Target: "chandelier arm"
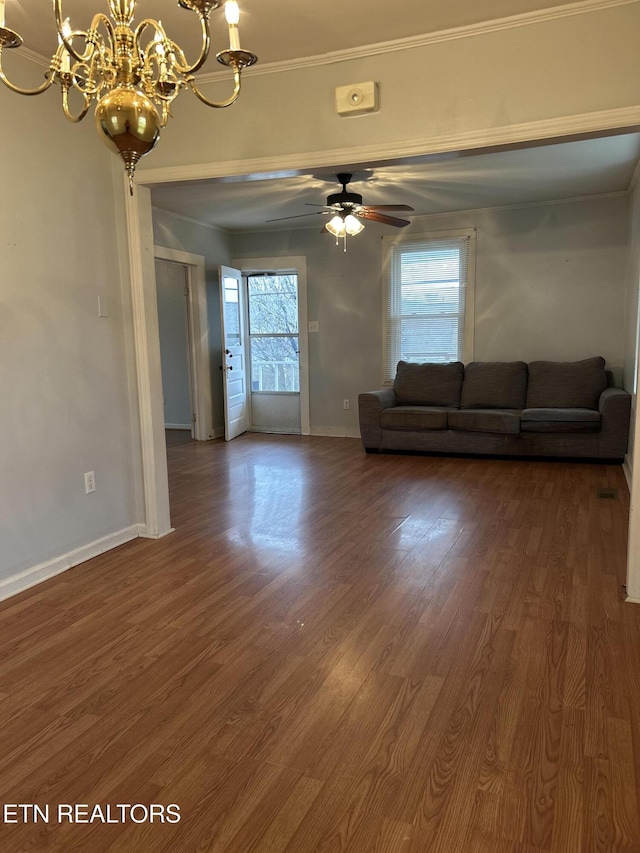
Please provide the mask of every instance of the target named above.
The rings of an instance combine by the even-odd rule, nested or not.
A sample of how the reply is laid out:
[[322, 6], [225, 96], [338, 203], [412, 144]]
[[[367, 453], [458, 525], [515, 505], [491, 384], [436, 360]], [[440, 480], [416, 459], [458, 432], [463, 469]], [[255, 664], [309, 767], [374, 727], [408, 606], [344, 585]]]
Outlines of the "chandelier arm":
[[45, 75], [45, 81], [38, 87], [34, 89], [24, 89], [13, 84], [6, 76], [3, 69], [1, 60], [2, 51], [0, 47], [0, 81], [12, 91], [19, 94], [29, 96], [39, 95], [45, 91], [51, 86], [55, 79], [55, 64], [53, 61]]
[[[92, 98], [96, 97], [101, 88], [101, 83], [95, 79], [93, 71], [93, 65], [96, 59], [94, 54], [90, 63], [80, 63], [74, 67], [74, 73], [73, 86], [85, 97], [91, 101]], [[80, 78], [78, 74], [83, 68], [87, 70], [86, 78]]]
[[98, 33], [99, 24], [104, 24], [108, 36], [110, 49], [111, 47], [112, 51], [116, 43], [115, 31], [111, 21], [104, 13], [96, 13], [92, 19], [90, 29], [85, 37], [92, 49], [87, 51], [86, 61], [90, 59], [94, 54], [98, 44], [98, 38], [104, 46], [104, 36]]
[[[78, 62], [85, 62], [90, 59], [95, 49], [94, 38], [90, 38], [90, 34], [94, 34], [101, 23], [105, 25], [112, 45], [115, 44], [115, 33], [111, 22], [107, 16], [102, 13], [97, 13], [93, 18], [89, 32], [80, 30], [74, 31], [68, 35], [64, 32], [64, 25], [62, 15], [62, 5], [61, 0], [53, 0], [57, 32], [59, 38], [66, 51]], [[74, 36], [80, 36], [84, 41], [87, 46], [84, 53], [80, 53], [74, 49], [72, 42]]]
[[163, 100], [161, 103], [162, 112], [161, 115], [161, 126], [163, 129], [166, 125], [170, 116], [170, 102]]
[[240, 71], [238, 67], [233, 67], [234, 83], [234, 90], [231, 96], [226, 100], [222, 102], [213, 102], [207, 99], [198, 89], [192, 77], [187, 78], [187, 82], [193, 92], [199, 100], [209, 107], [218, 108], [224, 108], [233, 104], [237, 99], [239, 95], [241, 86]]
[[166, 32], [160, 21], [156, 21], [150, 18], [148, 18], [141, 21], [136, 28], [134, 32], [134, 43], [138, 51], [142, 53], [140, 46], [140, 39], [145, 29], [150, 27], [162, 36], [163, 40], [168, 40]]
[[68, 101], [69, 82], [64, 81], [62, 87], [62, 106], [65, 117], [72, 123], [78, 123], [85, 117], [89, 109], [92, 100], [85, 94], [83, 95], [84, 101], [84, 105], [79, 114], [74, 116], [69, 110]]
[[177, 71], [183, 75], [188, 75], [196, 73], [207, 61], [209, 55], [211, 44], [209, 15], [200, 14], [200, 18], [202, 29], [202, 43], [200, 55], [196, 62], [190, 67], [182, 50], [178, 48], [175, 52], [176, 59], [175, 66]]

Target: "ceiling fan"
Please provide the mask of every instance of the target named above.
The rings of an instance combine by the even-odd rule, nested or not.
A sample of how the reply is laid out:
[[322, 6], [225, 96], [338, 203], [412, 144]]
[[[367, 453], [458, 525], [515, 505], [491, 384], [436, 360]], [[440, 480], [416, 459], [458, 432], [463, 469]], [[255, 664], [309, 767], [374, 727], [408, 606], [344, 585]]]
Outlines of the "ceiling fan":
[[361, 194], [349, 191], [347, 187], [352, 178], [352, 173], [339, 173], [335, 176], [342, 187], [341, 191], [328, 195], [326, 205], [320, 205], [308, 203], [306, 205], [323, 208], [313, 213], [300, 214], [268, 220], [270, 222], [316, 215], [332, 216], [331, 220], [326, 223], [322, 230], [333, 234], [336, 238], [344, 237], [346, 250], [346, 236], [354, 236], [363, 230], [364, 225], [360, 220], [369, 220], [396, 227], [404, 227], [410, 224], [409, 220], [388, 215], [387, 211], [414, 211], [412, 207], [402, 204], [364, 205]]

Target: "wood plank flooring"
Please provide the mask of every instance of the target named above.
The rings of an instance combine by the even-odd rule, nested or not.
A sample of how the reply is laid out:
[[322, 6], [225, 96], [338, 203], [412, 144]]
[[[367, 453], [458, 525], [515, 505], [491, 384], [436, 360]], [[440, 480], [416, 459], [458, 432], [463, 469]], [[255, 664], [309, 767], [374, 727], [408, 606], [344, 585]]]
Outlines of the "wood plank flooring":
[[[0, 825], [0, 850], [258, 853], [498, 853], [640, 851], [640, 607], [622, 603], [629, 494], [619, 465], [365, 455], [355, 439], [246, 435], [232, 442], [188, 443], [169, 447], [174, 533], [161, 541], [135, 540], [0, 605], [0, 804], [49, 804], [51, 820]], [[57, 804], [178, 804], [181, 822], [57, 823]], [[599, 488], [618, 489], [615, 499], [598, 498]]]

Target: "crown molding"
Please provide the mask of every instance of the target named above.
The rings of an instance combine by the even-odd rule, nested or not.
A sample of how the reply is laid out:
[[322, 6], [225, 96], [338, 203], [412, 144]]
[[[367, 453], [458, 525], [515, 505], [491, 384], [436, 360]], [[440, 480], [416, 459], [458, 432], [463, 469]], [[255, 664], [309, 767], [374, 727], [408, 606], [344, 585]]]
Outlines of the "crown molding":
[[169, 210], [163, 208], [157, 205], [152, 205], [152, 210], [164, 215], [170, 216], [183, 221], [213, 230], [220, 234], [228, 237], [232, 232], [219, 226], [215, 225]]
[[[581, 0], [581, 2], [568, 3], [550, 9], [538, 10], [497, 19], [369, 45], [335, 51], [313, 56], [255, 65], [242, 71], [244, 77], [267, 75], [373, 57], [378, 55], [427, 46], [434, 44], [492, 33], [510, 29], [623, 6], [637, 4], [640, 0]], [[220, 70], [197, 75], [198, 84], [220, 82]]]
[[19, 56], [26, 60], [43, 68], [48, 69], [52, 59], [47, 58], [27, 47], [23, 46], [19, 48], [19, 53], [16, 53], [16, 56]]
[[[461, 217], [487, 213], [505, 212], [539, 207], [565, 205], [585, 202], [627, 197], [630, 190], [623, 190], [604, 193], [553, 199], [531, 202], [526, 202], [475, 208], [463, 208], [458, 210], [428, 213], [413, 215], [411, 221], [412, 225], [419, 224], [426, 220]], [[259, 234], [270, 234], [277, 233], [283, 229], [268, 228], [259, 226], [250, 226], [236, 229], [230, 232], [231, 236]], [[289, 226], [288, 231], [294, 230], [297, 234], [302, 231], [312, 231], [317, 234], [317, 226]], [[417, 235], [410, 228], [401, 232], [408, 237], [413, 238]], [[382, 241], [387, 238], [396, 239], [396, 234], [381, 235]]]
[[[149, 168], [140, 165], [135, 174], [135, 182], [142, 186], [177, 181], [186, 181], [235, 176], [273, 177], [274, 173], [288, 172], [294, 174], [314, 169], [348, 164], [355, 169], [359, 165], [374, 167], [409, 157], [433, 155], [455, 152], [468, 152], [507, 147], [539, 141], [561, 142], [605, 134], [609, 132], [637, 131], [640, 127], [640, 105], [596, 112], [431, 137], [392, 143], [388, 141], [372, 145], [301, 153], [288, 153], [270, 157], [176, 166]], [[388, 154], [392, 145], [393, 157]]]
[[[588, 13], [596, 12], [616, 7], [637, 4], [640, 0], [581, 0], [577, 2], [564, 4], [548, 9], [544, 9], [409, 37], [326, 53], [318, 55], [256, 65], [243, 71], [243, 76], [258, 76], [284, 72], [366, 58], [458, 39], [466, 38]], [[50, 60], [28, 48], [21, 47], [20, 56], [48, 69]], [[198, 84], [220, 82], [223, 69], [196, 75]]]
[[[450, 217], [456, 217], [474, 214], [486, 213], [505, 212], [533, 208], [564, 205], [617, 198], [628, 197], [629, 190], [622, 190], [603, 193], [552, 199], [532, 202], [525, 202], [476, 208], [466, 208], [461, 210], [429, 213], [412, 216], [411, 224], [427, 219]], [[404, 233], [411, 234], [408, 228]]]

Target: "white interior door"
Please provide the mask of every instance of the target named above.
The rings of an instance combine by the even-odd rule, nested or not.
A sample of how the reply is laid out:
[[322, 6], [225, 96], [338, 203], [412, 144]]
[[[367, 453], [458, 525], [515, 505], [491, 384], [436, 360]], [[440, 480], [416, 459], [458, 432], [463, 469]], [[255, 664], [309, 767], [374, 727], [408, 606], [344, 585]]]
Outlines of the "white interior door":
[[225, 440], [231, 440], [249, 429], [250, 421], [249, 400], [246, 370], [244, 320], [244, 298], [241, 271], [224, 266], [219, 266], [221, 297], [221, 319], [223, 350], [222, 366], [223, 370], [223, 385], [225, 428]]

